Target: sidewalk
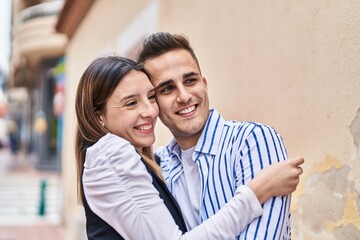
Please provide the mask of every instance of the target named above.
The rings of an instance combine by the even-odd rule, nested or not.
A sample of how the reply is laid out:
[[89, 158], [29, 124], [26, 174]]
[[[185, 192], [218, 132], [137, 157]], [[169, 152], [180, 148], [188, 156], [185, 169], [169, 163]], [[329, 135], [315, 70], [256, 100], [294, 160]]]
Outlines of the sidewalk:
[[[61, 183], [59, 173], [39, 171], [33, 168], [30, 157], [20, 153], [16, 156], [12, 155], [7, 147], [0, 150], [0, 240], [46, 240], [50, 239], [59, 240], [65, 240], [63, 230], [61, 225], [62, 221], [61, 217], [63, 201]], [[43, 188], [44, 198], [41, 198], [41, 180], [46, 183], [45, 188]], [[45, 203], [45, 210], [43, 215], [38, 214], [42, 212], [41, 203]]]

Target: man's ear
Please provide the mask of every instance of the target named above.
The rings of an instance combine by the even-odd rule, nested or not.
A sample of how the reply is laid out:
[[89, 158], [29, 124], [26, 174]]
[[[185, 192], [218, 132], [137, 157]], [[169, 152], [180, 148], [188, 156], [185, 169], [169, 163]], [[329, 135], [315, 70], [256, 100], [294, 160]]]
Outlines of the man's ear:
[[203, 80], [206, 86], [207, 86], [207, 81], [205, 77], [202, 77]]

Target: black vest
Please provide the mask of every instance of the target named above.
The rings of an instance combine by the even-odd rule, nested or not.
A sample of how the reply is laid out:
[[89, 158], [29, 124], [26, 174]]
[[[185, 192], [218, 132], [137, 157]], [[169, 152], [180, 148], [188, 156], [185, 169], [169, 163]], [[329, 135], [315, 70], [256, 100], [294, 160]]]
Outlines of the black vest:
[[[99, 217], [91, 210], [88, 204], [84, 195], [84, 191], [82, 191], [82, 198], [85, 211], [86, 219], [86, 229], [87, 235], [89, 240], [120, 240], [125, 239], [119, 235], [112, 227]], [[184, 234], [187, 231], [185, 223], [180, 209], [176, 201], [172, 195], [167, 188], [164, 182], [144, 163], [148, 172], [152, 177], [153, 184], [159, 193], [159, 196], [163, 199], [164, 203], [168, 209], [179, 228]], [[156, 162], [159, 162], [159, 158], [155, 155]]]

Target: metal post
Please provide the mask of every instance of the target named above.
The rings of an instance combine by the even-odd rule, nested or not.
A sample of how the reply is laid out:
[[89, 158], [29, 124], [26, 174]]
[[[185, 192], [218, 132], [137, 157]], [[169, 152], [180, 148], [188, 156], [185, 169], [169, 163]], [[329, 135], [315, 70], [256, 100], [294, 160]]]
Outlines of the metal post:
[[40, 195], [39, 202], [38, 215], [40, 216], [44, 216], [46, 213], [46, 194], [47, 180], [45, 179], [41, 179], [40, 184]]

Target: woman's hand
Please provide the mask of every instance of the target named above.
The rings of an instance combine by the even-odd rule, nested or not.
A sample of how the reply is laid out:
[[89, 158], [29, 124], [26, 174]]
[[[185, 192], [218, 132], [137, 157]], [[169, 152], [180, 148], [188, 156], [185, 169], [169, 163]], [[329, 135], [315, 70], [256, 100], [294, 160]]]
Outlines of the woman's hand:
[[300, 165], [304, 163], [304, 159], [302, 156], [282, 162], [273, 164], [263, 169], [256, 175], [254, 179], [249, 182], [248, 185], [254, 192], [258, 199], [261, 204], [263, 203], [271, 197], [276, 196], [280, 196], [287, 195], [295, 191], [298, 184], [300, 180], [300, 175], [304, 172], [300, 166]]

